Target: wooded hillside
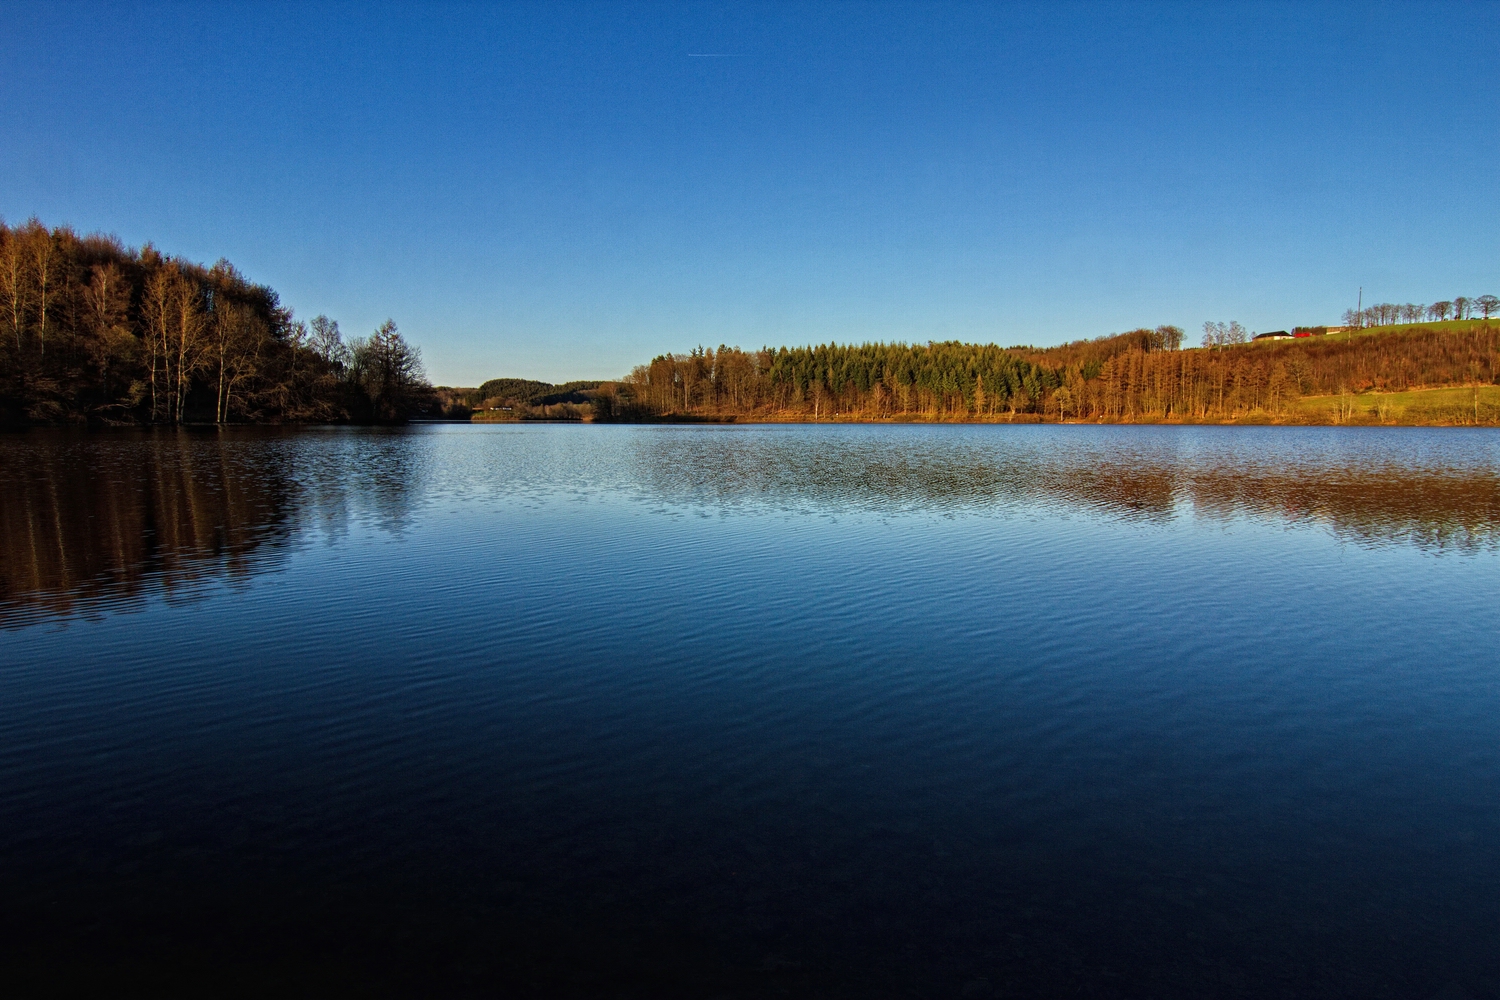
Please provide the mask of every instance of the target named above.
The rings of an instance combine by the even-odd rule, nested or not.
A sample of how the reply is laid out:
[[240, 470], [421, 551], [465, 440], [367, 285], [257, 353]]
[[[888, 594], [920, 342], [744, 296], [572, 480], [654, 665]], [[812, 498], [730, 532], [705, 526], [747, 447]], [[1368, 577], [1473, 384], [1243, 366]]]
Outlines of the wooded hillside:
[[1280, 417], [1302, 396], [1494, 384], [1499, 373], [1500, 326], [1483, 320], [1361, 330], [1357, 333], [1182, 349], [1182, 330], [1164, 326], [1043, 349], [957, 343], [833, 345], [748, 351], [726, 346], [658, 357], [619, 383], [602, 385], [595, 395], [596, 420], [624, 420], [686, 417], [924, 419], [1232, 420], [1255, 416]]
[[0, 221], [0, 424], [82, 421], [124, 423], [335, 421], [401, 420], [430, 404], [419, 349], [409, 345], [389, 320], [368, 337], [344, 343], [337, 323], [321, 315], [307, 324], [297, 321], [271, 288], [251, 282], [224, 259], [209, 267], [163, 254], [149, 244], [137, 250], [104, 235], [80, 236], [66, 226], [50, 230], [35, 219], [13, 228]]

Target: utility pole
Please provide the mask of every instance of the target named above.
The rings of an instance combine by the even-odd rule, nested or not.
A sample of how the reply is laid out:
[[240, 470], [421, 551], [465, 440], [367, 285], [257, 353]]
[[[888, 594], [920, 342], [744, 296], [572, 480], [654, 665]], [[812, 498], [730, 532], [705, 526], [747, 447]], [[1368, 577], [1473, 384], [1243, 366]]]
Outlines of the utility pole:
[[1362, 286], [1360, 286], [1356, 314], [1356, 328], [1362, 328], [1363, 323], [1362, 308]]

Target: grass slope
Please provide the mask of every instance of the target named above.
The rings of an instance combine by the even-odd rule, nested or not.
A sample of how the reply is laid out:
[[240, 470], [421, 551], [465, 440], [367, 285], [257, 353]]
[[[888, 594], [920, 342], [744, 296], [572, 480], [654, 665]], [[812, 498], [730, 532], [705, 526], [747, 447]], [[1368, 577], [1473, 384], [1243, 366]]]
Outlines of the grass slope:
[[1289, 408], [1288, 417], [1311, 423], [1329, 423], [1433, 425], [1500, 424], [1500, 386], [1481, 385], [1468, 387], [1440, 388], [1384, 393], [1373, 392], [1354, 394], [1303, 397]]

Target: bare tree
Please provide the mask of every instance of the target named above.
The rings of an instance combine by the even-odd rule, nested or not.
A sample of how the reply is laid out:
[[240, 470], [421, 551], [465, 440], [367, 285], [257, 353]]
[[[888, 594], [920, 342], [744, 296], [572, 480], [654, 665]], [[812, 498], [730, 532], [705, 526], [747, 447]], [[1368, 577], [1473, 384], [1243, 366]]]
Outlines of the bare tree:
[[114, 262], [93, 265], [88, 286], [84, 286], [80, 295], [83, 306], [84, 325], [89, 335], [89, 350], [99, 371], [105, 398], [111, 399], [110, 378], [113, 370], [119, 363], [128, 361], [134, 356], [136, 339], [131, 332], [127, 315], [130, 293], [122, 272]]
[[1453, 300], [1454, 318], [1458, 320], [1465, 320], [1469, 318], [1469, 312], [1471, 301], [1467, 296], [1458, 296]]
[[338, 323], [325, 315], [320, 314], [312, 319], [309, 324], [311, 331], [307, 343], [309, 348], [338, 369], [342, 370], [349, 362], [349, 349], [342, 339]]
[[55, 256], [51, 233], [33, 216], [22, 230], [27, 249], [28, 260], [36, 294], [37, 334], [38, 356], [45, 357], [48, 315], [53, 285]]
[[141, 310], [149, 362], [149, 382], [151, 402], [151, 421], [159, 420], [163, 393], [159, 387], [159, 381], [166, 381], [164, 366], [168, 355], [166, 349], [169, 337], [172, 295], [171, 269], [167, 266], [160, 266], [148, 277], [143, 290]]
[[92, 333], [99, 335], [108, 330], [124, 326], [129, 294], [119, 267], [114, 262], [100, 265], [94, 265], [90, 272], [90, 281], [82, 290], [81, 294], [87, 325]]
[[206, 324], [200, 300], [200, 290], [178, 269], [174, 301], [177, 373], [175, 393], [175, 421], [180, 424], [184, 420], [187, 395], [191, 386], [192, 377], [203, 364], [203, 336]]
[[204, 332], [206, 324], [199, 289], [176, 262], [166, 262], [147, 280], [142, 306], [149, 346], [153, 420], [163, 412], [169, 421], [180, 423], [185, 415], [186, 400], [192, 379], [204, 362]]
[[230, 302], [217, 305], [212, 315], [212, 319], [217, 367], [217, 385], [215, 415], [215, 422], [221, 424], [227, 421], [229, 399], [238, 366], [236, 362], [243, 350], [246, 328], [250, 321], [249, 310], [240, 304]]
[[1452, 310], [1454, 304], [1450, 301], [1435, 302], [1429, 307], [1428, 312], [1429, 318], [1439, 321], [1446, 321]]
[[1478, 296], [1474, 301], [1474, 304], [1480, 311], [1484, 319], [1487, 319], [1498, 311], [1500, 311], [1500, 298], [1490, 294]]
[[11, 230], [0, 223], [0, 298], [3, 302], [6, 323], [10, 326], [18, 357], [23, 349], [23, 335], [25, 300], [26, 254], [19, 231]]
[[1249, 332], [1237, 321], [1232, 321], [1228, 323], [1218, 322], [1205, 322], [1203, 346], [1217, 348], [1246, 343], [1249, 339]]

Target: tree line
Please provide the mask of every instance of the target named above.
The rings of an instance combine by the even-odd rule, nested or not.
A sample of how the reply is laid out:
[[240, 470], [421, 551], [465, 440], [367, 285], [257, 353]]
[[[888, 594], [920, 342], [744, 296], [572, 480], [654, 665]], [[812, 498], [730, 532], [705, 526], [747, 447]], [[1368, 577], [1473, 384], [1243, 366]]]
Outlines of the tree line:
[[600, 420], [684, 416], [752, 415], [777, 412], [795, 413], [811, 417], [924, 415], [938, 417], [971, 414], [995, 415], [1018, 406], [1027, 410], [1051, 390], [1048, 371], [996, 346], [951, 342], [920, 345], [891, 344], [825, 345], [746, 351], [736, 347], [698, 348], [685, 355], [662, 355], [637, 368], [621, 383], [603, 385], [595, 392], [595, 418]]
[[296, 319], [271, 288], [250, 281], [225, 259], [209, 267], [162, 253], [149, 243], [137, 250], [101, 233], [80, 236], [67, 226], [50, 229], [35, 218], [13, 227], [0, 223], [0, 424], [78, 421], [157, 424], [318, 421], [400, 421], [433, 404], [419, 352], [389, 320], [368, 336], [345, 341], [336, 322], [322, 315], [306, 323]]
[[1426, 321], [1470, 320], [1477, 317], [1486, 320], [1500, 312], [1500, 297], [1488, 294], [1472, 297], [1462, 296], [1425, 305], [1412, 303], [1401, 304], [1384, 303], [1361, 309], [1345, 310], [1342, 323], [1347, 327], [1362, 328], [1408, 324]]
[[1500, 331], [1483, 322], [1464, 329], [1421, 328], [1338, 340], [1322, 338], [1249, 344], [1233, 338], [1237, 324], [1210, 324], [1206, 349], [1182, 349], [1183, 330], [1167, 325], [1042, 349], [960, 343], [827, 345], [747, 351], [724, 345], [654, 358], [617, 383], [604, 383], [592, 392], [597, 421], [753, 418], [817, 419], [971, 419], [1201, 420], [1234, 419], [1256, 413], [1281, 415], [1301, 396], [1495, 383], [1500, 372]]

